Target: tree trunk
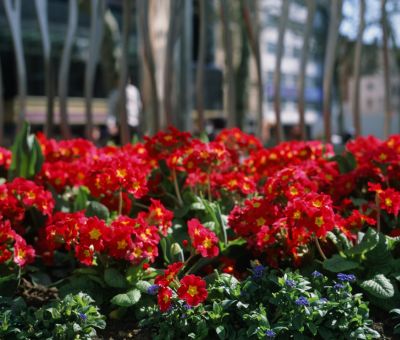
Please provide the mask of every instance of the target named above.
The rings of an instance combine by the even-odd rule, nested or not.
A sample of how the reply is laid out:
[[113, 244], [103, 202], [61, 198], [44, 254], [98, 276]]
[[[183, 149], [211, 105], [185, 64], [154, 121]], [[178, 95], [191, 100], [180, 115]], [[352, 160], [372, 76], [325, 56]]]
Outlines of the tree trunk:
[[172, 95], [174, 71], [174, 53], [176, 42], [179, 36], [180, 26], [181, 28], [180, 21], [182, 14], [183, 1], [179, 0], [170, 0], [170, 16], [168, 33], [167, 40], [166, 51], [166, 55], [164, 69], [164, 88], [163, 92], [164, 110], [164, 119], [167, 125], [176, 125], [177, 121], [176, 117], [176, 113], [172, 108]]
[[221, 0], [221, 17], [223, 28], [223, 42], [224, 48], [226, 69], [225, 78], [227, 90], [226, 101], [226, 109], [227, 123], [228, 127], [235, 127], [235, 105], [236, 101], [234, 72], [233, 61], [232, 33], [230, 29], [230, 14], [229, 12], [230, 8], [227, 0]]
[[155, 73], [155, 65], [153, 55], [153, 51], [149, 34], [148, 17], [148, 0], [141, 0], [138, 2], [139, 10], [139, 24], [141, 32], [141, 43], [144, 45], [141, 47], [142, 57], [143, 59], [150, 78], [152, 119], [151, 118], [152, 126], [148, 128], [150, 128], [150, 133], [154, 133], [159, 131], [160, 127], [159, 106], [159, 99], [156, 80]]
[[[239, 64], [236, 69], [235, 74], [235, 91], [236, 95], [235, 116], [235, 126], [243, 130], [244, 124], [244, 118], [246, 107], [246, 103], [247, 95], [246, 86], [248, 81], [249, 73], [249, 60], [250, 52], [248, 44], [248, 38], [245, 25], [245, 19], [243, 16], [239, 17], [240, 37], [240, 42], [241, 46], [240, 51], [240, 60]], [[240, 12], [243, 13], [244, 11], [244, 4], [242, 0], [240, 2]]]
[[[243, 3], [242, 13], [250, 44], [251, 49], [254, 56], [256, 65], [257, 81], [257, 96], [258, 94], [257, 103], [257, 123], [256, 134], [262, 141], [263, 118], [264, 120], [263, 111], [263, 92], [264, 94], [262, 76], [261, 59], [259, 38], [259, 34], [260, 30], [258, 16], [258, 1], [256, 0], [251, 1], [245, 0], [241, 3]], [[252, 11], [250, 10], [250, 4], [254, 5]], [[253, 14], [251, 16], [251, 11]]]
[[276, 143], [280, 143], [283, 139], [283, 130], [281, 120], [281, 64], [282, 58], [284, 54], [284, 38], [288, 19], [289, 13], [289, 0], [282, 0], [281, 5], [281, 16], [279, 26], [278, 37], [275, 66], [274, 79], [274, 107], [276, 119]]
[[52, 80], [51, 50], [51, 44], [49, 35], [49, 31], [47, 15], [48, 15], [47, 6], [47, 0], [35, 0], [35, 6], [37, 14], [38, 20], [42, 43], [43, 52], [43, 56], [45, 79], [45, 94], [47, 102], [46, 119], [44, 130], [45, 134], [49, 137], [51, 137], [53, 133], [54, 127], [54, 94]]
[[386, 9], [386, 0], [381, 0], [381, 23], [382, 27], [383, 53], [384, 82], [384, 90], [385, 94], [384, 99], [384, 111], [385, 115], [384, 122], [384, 138], [386, 139], [389, 137], [391, 128], [391, 104], [390, 81], [390, 70], [388, 44], [388, 26], [387, 28], [388, 23]]
[[128, 80], [128, 64], [129, 42], [131, 24], [132, 8], [132, 0], [123, 0], [123, 16], [122, 39], [122, 50], [120, 62], [120, 70], [119, 87], [118, 91], [119, 95], [119, 103], [118, 107], [119, 111], [120, 133], [121, 139], [121, 145], [124, 145], [130, 142], [130, 132], [128, 126], [128, 122], [126, 102], [126, 88]]
[[301, 136], [302, 141], [307, 139], [306, 125], [305, 118], [305, 91], [307, 63], [309, 54], [310, 41], [312, 33], [313, 23], [315, 12], [316, 4], [314, 0], [307, 0], [307, 16], [305, 29], [304, 33], [303, 44], [301, 55], [300, 68], [299, 72], [298, 95], [298, 99], [299, 121]]
[[204, 105], [204, 75], [205, 69], [204, 69], [206, 53], [207, 35], [207, 5], [206, 0], [199, 1], [200, 28], [199, 47], [197, 64], [196, 77], [196, 104], [197, 108], [198, 124], [199, 132], [203, 133], [205, 128]]
[[99, 61], [99, 57], [103, 33], [104, 24], [105, 0], [92, 0], [90, 8], [91, 13], [90, 26], [89, 48], [88, 55], [86, 62], [84, 86], [85, 100], [86, 126], [85, 135], [88, 140], [93, 140], [93, 115], [92, 111], [93, 89], [97, 66]]
[[18, 114], [17, 125], [18, 129], [20, 129], [24, 123], [26, 112], [27, 81], [26, 80], [26, 68], [22, 41], [21, 28], [21, 0], [4, 0], [4, 6], [11, 33], [13, 43], [14, 51], [16, 57], [17, 65], [18, 89], [19, 110]]
[[330, 18], [326, 49], [325, 56], [324, 66], [323, 91], [323, 105], [324, 127], [325, 141], [329, 143], [331, 142], [331, 110], [332, 88], [333, 77], [335, 62], [336, 48], [338, 35], [338, 31], [340, 19], [339, 18], [341, 7], [341, 0], [331, 0], [330, 14]]
[[360, 87], [361, 65], [361, 60], [362, 50], [363, 40], [362, 42], [365, 25], [365, 6], [366, 8], [365, 0], [359, 0], [359, 26], [356, 44], [355, 54], [353, 68], [353, 84], [352, 99], [353, 119], [353, 123], [355, 131], [354, 137], [358, 138], [361, 134], [361, 123], [360, 104], [359, 106], [360, 98]]
[[58, 92], [60, 112], [60, 123], [61, 131], [63, 138], [67, 139], [71, 138], [71, 133], [69, 123], [67, 108], [67, 99], [68, 91], [69, 75], [69, 71], [71, 59], [71, 54], [73, 46], [75, 34], [76, 34], [78, 19], [78, 9], [77, 0], [69, 0], [68, 22], [66, 38], [63, 49], [62, 54], [58, 78]]

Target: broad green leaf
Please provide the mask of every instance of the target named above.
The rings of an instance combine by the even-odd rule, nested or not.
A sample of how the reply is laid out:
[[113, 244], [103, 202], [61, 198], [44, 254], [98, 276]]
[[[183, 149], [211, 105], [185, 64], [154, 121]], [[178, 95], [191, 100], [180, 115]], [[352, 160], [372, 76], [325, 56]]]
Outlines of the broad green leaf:
[[10, 180], [17, 177], [30, 178], [34, 177], [40, 170], [44, 161], [44, 159], [40, 145], [34, 135], [30, 133], [30, 128], [29, 124], [25, 122], [22, 128], [18, 134], [12, 147], [12, 159], [9, 171], [9, 178]]
[[379, 241], [379, 235], [374, 229], [370, 228], [369, 228], [367, 232], [364, 235], [360, 243], [357, 245], [347, 250], [346, 253], [347, 254], [351, 256], [354, 255], [359, 255], [369, 251], [375, 247], [376, 247]]
[[136, 288], [140, 290], [143, 293], [147, 293], [148, 289], [151, 285], [148, 281], [145, 281], [141, 280], [136, 283]]
[[328, 259], [323, 262], [323, 268], [329, 271], [337, 273], [346, 271], [358, 268], [360, 266], [357, 262], [349, 260], [344, 258], [339, 255], [334, 255], [332, 258]]
[[141, 294], [139, 290], [137, 289], [133, 289], [126, 293], [115, 295], [111, 300], [111, 303], [121, 307], [129, 307], [134, 305], [140, 300]]
[[394, 294], [395, 290], [393, 285], [389, 279], [382, 274], [377, 274], [371, 279], [363, 281], [360, 285], [362, 288], [371, 294], [379, 298], [386, 299], [388, 299], [394, 296]]
[[125, 288], [127, 285], [125, 277], [115, 268], [106, 268], [104, 272], [104, 280], [108, 286], [115, 288]]
[[109, 218], [109, 212], [108, 208], [104, 205], [96, 201], [90, 201], [85, 214], [88, 217], [96, 216], [101, 219], [106, 220]]

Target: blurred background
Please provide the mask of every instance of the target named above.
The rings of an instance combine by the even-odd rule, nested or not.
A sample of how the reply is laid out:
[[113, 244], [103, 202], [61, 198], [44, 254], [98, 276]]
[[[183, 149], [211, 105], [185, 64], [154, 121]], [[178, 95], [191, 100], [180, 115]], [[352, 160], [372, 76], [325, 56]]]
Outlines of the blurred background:
[[2, 0], [0, 6], [0, 144], [9, 145], [18, 129], [26, 119], [35, 131], [44, 130], [47, 135], [58, 138], [85, 137], [104, 145], [109, 139], [124, 143], [129, 142], [133, 136], [152, 134], [171, 125], [197, 134], [206, 133], [211, 137], [225, 127], [237, 127], [259, 136], [266, 145], [292, 139], [322, 139], [339, 144], [355, 136], [372, 134], [382, 138], [400, 131], [400, 0], [110, 0]]

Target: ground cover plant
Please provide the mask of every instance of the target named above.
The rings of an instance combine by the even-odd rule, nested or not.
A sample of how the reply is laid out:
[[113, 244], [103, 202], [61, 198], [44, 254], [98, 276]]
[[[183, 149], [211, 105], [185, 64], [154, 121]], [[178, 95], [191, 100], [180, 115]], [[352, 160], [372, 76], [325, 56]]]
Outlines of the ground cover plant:
[[[80, 299], [92, 307], [97, 319], [87, 329], [81, 325], [90, 318], [59, 322], [54, 315], [35, 326], [43, 332], [54, 327], [71, 330], [71, 337], [93, 336], [94, 327], [103, 327], [103, 320], [94, 305], [105, 315], [108, 328], [121, 321], [153, 337], [230, 338], [353, 338], [368, 339], [398, 333], [400, 262], [400, 227], [398, 219], [400, 208], [400, 136], [393, 136], [384, 142], [372, 137], [362, 137], [348, 143], [343, 153], [335, 154], [331, 145], [317, 141], [284, 143], [265, 149], [256, 138], [237, 129], [224, 130], [212, 141], [170, 128], [133, 145], [98, 147], [84, 139], [55, 141], [40, 134], [33, 136], [26, 124], [10, 151], [0, 147], [0, 294], [3, 298], [0, 326], [3, 332], [28, 332], [18, 324], [9, 323], [10, 302], [23, 295], [35, 316], [50, 308], [45, 303], [64, 305]], [[31, 291], [52, 295], [41, 303], [33, 302]], [[83, 312], [71, 307], [68, 313], [76, 316]], [[387, 322], [379, 325], [381, 315], [387, 316]], [[118, 335], [102, 332], [103, 337]]]

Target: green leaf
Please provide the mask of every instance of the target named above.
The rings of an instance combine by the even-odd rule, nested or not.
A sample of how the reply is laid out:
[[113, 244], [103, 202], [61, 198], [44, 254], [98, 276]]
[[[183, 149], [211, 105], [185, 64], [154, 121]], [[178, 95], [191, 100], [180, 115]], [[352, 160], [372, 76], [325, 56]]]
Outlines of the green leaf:
[[225, 339], [226, 335], [225, 329], [223, 325], [221, 325], [217, 327], [216, 330], [215, 330], [220, 340], [221, 339]]
[[357, 245], [346, 251], [346, 254], [351, 255], [349, 256], [356, 255], [360, 255], [365, 253], [366, 252], [371, 250], [376, 247], [379, 241], [379, 235], [374, 229], [370, 228], [369, 228], [367, 232], [364, 235], [360, 243]]
[[139, 290], [137, 289], [133, 289], [126, 293], [115, 295], [111, 300], [111, 303], [121, 307], [129, 307], [134, 305], [140, 300], [141, 294]]
[[136, 283], [136, 288], [137, 288], [143, 293], [147, 293], [148, 289], [151, 285], [148, 281], [145, 281], [141, 280]]
[[91, 217], [96, 216], [101, 219], [106, 220], [109, 218], [109, 212], [108, 208], [104, 205], [96, 201], [90, 201], [85, 214], [87, 217]]
[[323, 268], [329, 271], [337, 273], [346, 271], [358, 268], [359, 267], [359, 263], [344, 258], [339, 255], [335, 254], [332, 258], [328, 259], [323, 262]]
[[104, 280], [110, 287], [117, 288], [125, 288], [127, 285], [125, 277], [115, 268], [106, 268], [104, 272]]
[[382, 274], [377, 274], [371, 279], [363, 281], [360, 285], [362, 288], [371, 294], [379, 298], [387, 299], [393, 297], [394, 295], [395, 290], [393, 285], [389, 279]]
[[30, 133], [30, 126], [26, 121], [19, 132], [12, 147], [12, 159], [9, 171], [9, 180], [13, 179], [17, 177], [30, 178], [34, 177], [41, 169], [44, 159], [40, 145], [34, 135]]
[[80, 186], [78, 189], [78, 190], [73, 206], [74, 211], [79, 211], [85, 209], [87, 204], [89, 192], [88, 188], [87, 188], [84, 186]]

